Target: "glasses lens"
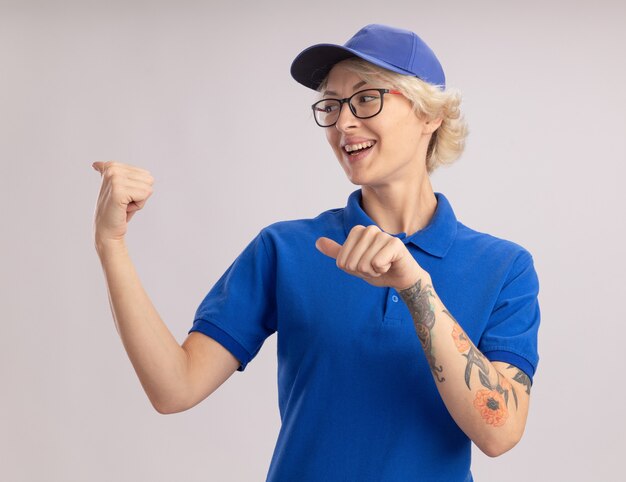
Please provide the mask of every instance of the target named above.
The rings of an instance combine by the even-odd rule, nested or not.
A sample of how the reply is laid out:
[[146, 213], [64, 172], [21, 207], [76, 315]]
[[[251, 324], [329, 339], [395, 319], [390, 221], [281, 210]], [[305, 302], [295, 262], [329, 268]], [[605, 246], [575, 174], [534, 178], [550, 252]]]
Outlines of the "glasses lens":
[[322, 100], [313, 105], [313, 109], [316, 121], [319, 125], [324, 126], [329, 126], [335, 123], [338, 118], [339, 113], [340, 109], [340, 102], [332, 99]]
[[353, 112], [355, 112], [357, 117], [362, 118], [368, 118], [377, 115], [381, 110], [382, 105], [380, 92], [376, 90], [366, 90], [357, 93], [353, 96], [350, 102]]

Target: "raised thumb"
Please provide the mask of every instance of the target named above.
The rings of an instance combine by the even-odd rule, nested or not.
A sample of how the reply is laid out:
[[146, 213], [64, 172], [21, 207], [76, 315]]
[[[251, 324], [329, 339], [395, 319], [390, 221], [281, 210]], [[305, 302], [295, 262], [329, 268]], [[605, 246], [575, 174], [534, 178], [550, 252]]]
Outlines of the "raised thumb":
[[341, 245], [329, 238], [323, 237], [319, 237], [316, 241], [315, 245], [318, 250], [324, 254], [328, 256], [336, 259], [341, 248]]

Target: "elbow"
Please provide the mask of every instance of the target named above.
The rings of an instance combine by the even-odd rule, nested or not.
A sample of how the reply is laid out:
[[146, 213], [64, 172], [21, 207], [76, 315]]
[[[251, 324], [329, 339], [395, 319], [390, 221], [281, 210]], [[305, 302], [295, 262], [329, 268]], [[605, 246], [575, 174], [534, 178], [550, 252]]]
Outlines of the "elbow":
[[479, 446], [480, 450], [489, 457], [494, 458], [499, 456], [505, 453], [513, 447], [511, 446], [498, 445], [492, 444], [494, 445], [483, 446]]
[[164, 415], [173, 414], [178, 413], [184, 411], [184, 409], [179, 409], [171, 407], [153, 405], [154, 408], [159, 414]]
[[150, 398], [150, 401], [153, 407], [158, 413], [163, 415], [179, 413], [186, 411], [192, 408], [202, 400], [199, 399], [194, 402], [190, 401], [188, 397], [178, 397], [174, 398], [167, 398], [159, 400]]
[[185, 410], [185, 408], [181, 408], [170, 403], [165, 403], [150, 399], [152, 405], [156, 412], [162, 415], [174, 414], [181, 412]]
[[503, 437], [495, 438], [482, 442], [481, 444], [477, 444], [478, 448], [486, 455], [492, 458], [498, 457], [509, 451], [518, 443], [521, 438], [521, 434], [508, 437]]
[[153, 405], [153, 406], [157, 413], [164, 415], [176, 413], [176, 411], [171, 410], [164, 407]]
[[150, 400], [151, 403], [156, 412], [162, 415], [164, 415], [174, 413], [171, 409], [171, 408], [164, 405], [159, 404], [152, 400]]

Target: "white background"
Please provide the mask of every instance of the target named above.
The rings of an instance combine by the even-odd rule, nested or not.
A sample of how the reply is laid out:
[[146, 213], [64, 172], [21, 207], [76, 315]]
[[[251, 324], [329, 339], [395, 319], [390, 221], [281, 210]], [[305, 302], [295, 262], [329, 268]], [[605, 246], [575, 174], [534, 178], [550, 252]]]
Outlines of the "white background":
[[329, 208], [342, 207], [356, 186], [349, 183], [309, 111], [315, 93], [296, 83], [288, 74], [291, 61], [302, 49], [319, 42], [343, 43], [367, 23], [384, 23], [415, 31], [438, 53], [450, 85], [464, 93], [463, 109], [471, 130], [466, 151], [456, 164], [432, 174], [433, 189], [446, 194], [460, 220], [469, 227], [520, 243], [533, 254], [541, 288], [540, 357], [525, 436], [513, 450], [493, 460], [474, 448], [473, 471], [476, 481], [555, 481], [622, 480], [624, 448], [624, 267], [625, 84], [626, 8], [621, 1], [567, 2], [445, 2], [387, 1], [297, 2], [272, 0], [261, 2], [56, 2], [0, 1], [0, 307], [0, 479], [8, 481], [264, 481], [279, 429], [276, 378], [276, 336], [271, 336], [244, 373], [236, 372], [218, 391], [190, 411], [160, 416], [149, 403], [116, 332], [110, 312], [102, 270], [93, 246], [92, 222], [101, 176], [90, 167], [94, 160], [115, 160], [148, 169], [156, 179], [154, 195], [130, 223], [127, 243], [144, 287], [179, 343], [185, 339], [199, 302], [260, 228], [279, 220], [313, 217]]

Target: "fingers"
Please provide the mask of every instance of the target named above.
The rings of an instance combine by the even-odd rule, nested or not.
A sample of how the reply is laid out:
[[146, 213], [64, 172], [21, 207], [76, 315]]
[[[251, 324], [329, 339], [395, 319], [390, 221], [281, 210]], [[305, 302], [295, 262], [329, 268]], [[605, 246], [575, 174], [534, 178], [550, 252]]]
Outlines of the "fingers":
[[346, 271], [353, 274], [377, 277], [386, 272], [391, 265], [390, 261], [396, 248], [388, 246], [395, 241], [393, 237], [382, 231], [375, 225], [368, 226], [356, 226], [352, 229], [337, 258], [337, 266]]
[[356, 260], [357, 262], [365, 247], [355, 249], [364, 236], [372, 236], [378, 228], [374, 225], [366, 227], [358, 224], [351, 229], [345, 242], [343, 243], [342, 248], [337, 258], [337, 265], [343, 269], [349, 269], [356, 266], [355, 264], [348, 265], [349, 260], [355, 263], [355, 256], [352, 254], [357, 254]]
[[400, 239], [386, 234], [387, 237], [386, 242], [374, 255], [370, 261], [370, 263], [375, 272], [380, 273], [386, 273], [390, 268], [398, 252], [398, 244], [402, 245], [400, 248], [405, 244]]
[[96, 170], [100, 172], [102, 176], [106, 175], [113, 176], [116, 174], [122, 174], [125, 178], [143, 182], [153, 186], [155, 180], [152, 176], [149, 171], [131, 165], [125, 164], [115, 161], [96, 161], [92, 163], [92, 167]]
[[142, 209], [146, 202], [153, 192], [154, 179], [148, 171], [143, 169], [113, 161], [106, 162], [94, 162], [93, 166], [102, 173], [103, 180], [103, 184], [107, 185], [110, 184], [111, 188], [122, 197], [125, 204], [128, 204], [128, 211], [130, 212]]
[[99, 240], [114, 239], [122, 239], [126, 235], [128, 223], [137, 211], [142, 209], [153, 192], [154, 179], [149, 171], [115, 161], [97, 161], [92, 163], [92, 167], [101, 174], [101, 185], [94, 216], [95, 235]]
[[144, 203], [153, 193], [152, 185], [145, 181], [128, 178], [118, 178], [120, 179], [111, 180], [120, 191], [132, 193], [141, 194], [141, 196], [133, 196], [133, 201], [136, 203], [142, 202]]

